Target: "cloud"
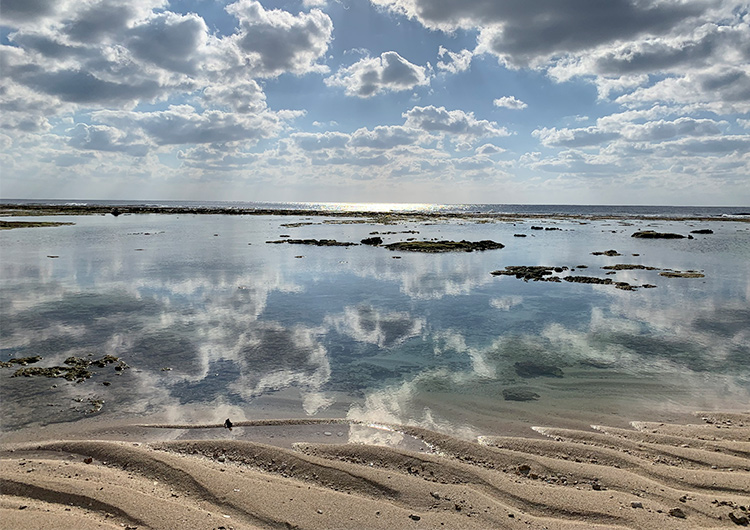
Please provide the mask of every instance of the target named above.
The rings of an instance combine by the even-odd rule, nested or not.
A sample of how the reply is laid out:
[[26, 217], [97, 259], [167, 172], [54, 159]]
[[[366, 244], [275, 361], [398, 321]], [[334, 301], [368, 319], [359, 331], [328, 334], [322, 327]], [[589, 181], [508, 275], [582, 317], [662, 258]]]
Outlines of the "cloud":
[[166, 69], [187, 74], [194, 75], [199, 64], [200, 55], [206, 45], [208, 34], [208, 29], [203, 19], [196, 14], [179, 15], [169, 12], [154, 15], [144, 24], [138, 25], [128, 33], [129, 38], [126, 44], [136, 58], [144, 60]]
[[517, 110], [521, 110], [527, 108], [528, 106], [526, 103], [520, 100], [513, 96], [504, 96], [493, 101], [493, 104], [498, 107], [512, 109]]
[[366, 57], [348, 67], [340, 69], [335, 75], [325, 79], [325, 83], [329, 86], [339, 86], [344, 88], [347, 95], [365, 98], [374, 96], [384, 92], [410, 90], [417, 86], [429, 85], [430, 81], [426, 68], [411, 63], [393, 51], [383, 53], [378, 57]]
[[289, 136], [297, 146], [304, 151], [319, 151], [334, 148], [342, 148], [346, 146], [349, 140], [349, 135], [337, 132], [326, 132], [322, 133], [294, 133]]
[[255, 162], [259, 159], [259, 155], [252, 153], [246, 153], [224, 145], [219, 148], [217, 148], [205, 144], [183, 150], [177, 152], [177, 159], [182, 161], [186, 167], [204, 170], [212, 173], [218, 171], [233, 171], [242, 169]]
[[558, 129], [553, 127], [534, 130], [531, 135], [540, 140], [542, 144], [548, 147], [553, 146], [578, 147], [597, 145], [618, 138], [619, 134], [615, 132], [602, 131], [596, 127], [592, 127], [575, 129]]
[[473, 113], [460, 110], [449, 111], [442, 107], [436, 107], [431, 105], [424, 107], [416, 106], [402, 114], [406, 118], [405, 126], [420, 129], [430, 133], [447, 133], [455, 135], [475, 137], [488, 136], [492, 137], [507, 136], [511, 134], [503, 127], [498, 127], [497, 123], [484, 120], [477, 120]]
[[[584, 128], [570, 129], [543, 128], [533, 131], [532, 136], [536, 137], [547, 147], [561, 146], [568, 147], [579, 147], [594, 146], [620, 139], [632, 142], [658, 142], [685, 136], [712, 136], [721, 134], [721, 126], [727, 126], [726, 122], [718, 122], [708, 119], [696, 119], [685, 117], [670, 121], [665, 120], [651, 121], [643, 123], [634, 123], [628, 120], [627, 115], [611, 116], [606, 119], [600, 119], [597, 125]], [[639, 116], [635, 114], [630, 117]]]
[[144, 156], [148, 150], [148, 145], [134, 141], [121, 131], [112, 127], [100, 125], [90, 125], [83, 123], [78, 123], [74, 128], [67, 131], [70, 135], [68, 145], [81, 149], [85, 149], [103, 151], [124, 152], [134, 156]]
[[479, 46], [516, 66], [527, 65], [539, 58], [561, 53], [581, 51], [604, 43], [635, 38], [644, 35], [664, 33], [686, 21], [702, 14], [715, 6], [717, 2], [689, 0], [677, 3], [673, 2], [614, 0], [606, 2], [593, 2], [582, 0], [545, 0], [538, 2], [479, 0], [445, 0], [438, 2], [430, 0], [370, 0], [374, 4], [383, 6], [417, 20], [427, 28], [451, 31], [461, 28], [467, 29], [482, 28]]
[[139, 131], [158, 145], [204, 144], [209, 143], [221, 143], [245, 141], [253, 142], [277, 134], [281, 127], [281, 119], [271, 112], [258, 115], [245, 115], [207, 109], [200, 114], [190, 105], [174, 105], [163, 111], [145, 112], [117, 111], [100, 111], [93, 114], [93, 119], [102, 123], [115, 125], [121, 129]]
[[676, 78], [671, 77], [660, 81], [649, 87], [643, 87], [617, 98], [615, 102], [628, 106], [642, 106], [657, 102], [667, 102], [675, 104], [694, 104], [717, 113], [750, 112], [750, 66], [745, 65], [740, 67], [731, 67], [723, 66], [713, 67], [704, 71], [688, 73], [684, 76]]
[[364, 147], [378, 149], [390, 149], [399, 146], [412, 145], [418, 142], [422, 138], [422, 133], [418, 130], [400, 126], [378, 126], [373, 129], [361, 128], [354, 132], [351, 138], [350, 145], [354, 147]]
[[230, 109], [234, 112], [245, 114], [256, 113], [260, 112], [266, 108], [266, 96], [259, 84], [253, 80], [248, 80], [241, 83], [233, 84], [214, 84], [207, 87], [203, 91], [203, 99], [211, 106], [217, 106]]
[[252, 64], [255, 74], [263, 76], [275, 76], [285, 72], [300, 74], [311, 72], [326, 72], [328, 67], [316, 62], [326, 54], [334, 26], [329, 16], [317, 9], [296, 15], [277, 9], [267, 10], [256, 0], [240, 0], [226, 7], [226, 11], [236, 17], [240, 24], [240, 30], [233, 40], [243, 60]]
[[506, 150], [498, 147], [492, 144], [487, 143], [475, 149], [476, 154], [488, 156], [505, 152]]
[[458, 73], [467, 70], [470, 66], [473, 55], [472, 51], [465, 49], [458, 52], [452, 52], [440, 45], [438, 54], [439, 60], [437, 64], [438, 69], [453, 73]]

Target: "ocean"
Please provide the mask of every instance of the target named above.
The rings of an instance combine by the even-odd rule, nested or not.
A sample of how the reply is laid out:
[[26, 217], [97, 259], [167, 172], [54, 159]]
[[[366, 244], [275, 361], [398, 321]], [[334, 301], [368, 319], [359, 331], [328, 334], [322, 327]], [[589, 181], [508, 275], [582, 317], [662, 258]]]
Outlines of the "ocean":
[[[525, 220], [416, 216], [397, 220], [317, 215], [112, 215], [31, 217], [22, 220], [69, 221], [75, 225], [0, 230], [0, 361], [39, 356], [39, 362], [0, 368], [0, 408], [3, 431], [63, 422], [121, 420], [182, 423], [271, 418], [346, 418], [367, 423], [404, 423], [469, 437], [546, 424], [585, 426], [605, 420], [617, 424], [698, 410], [747, 408], [750, 403], [750, 228], [746, 208], [471, 205], [389, 205], [143, 202], [150, 205], [340, 211], [403, 211], [421, 213], [505, 213], [550, 216]], [[505, 248], [468, 252], [430, 253], [388, 249], [385, 244], [411, 241], [496, 241]], [[84, 366], [91, 376], [49, 378], [18, 369]], [[548, 267], [541, 281], [497, 272], [520, 266]], [[680, 239], [640, 239], [631, 234], [646, 230], [681, 234]], [[27, 201], [36, 203], [125, 205], [134, 201]], [[312, 239], [354, 243], [349, 246], [317, 246], [292, 242]], [[371, 237], [381, 237], [381, 246], [358, 244]], [[608, 214], [615, 219], [583, 218]]]

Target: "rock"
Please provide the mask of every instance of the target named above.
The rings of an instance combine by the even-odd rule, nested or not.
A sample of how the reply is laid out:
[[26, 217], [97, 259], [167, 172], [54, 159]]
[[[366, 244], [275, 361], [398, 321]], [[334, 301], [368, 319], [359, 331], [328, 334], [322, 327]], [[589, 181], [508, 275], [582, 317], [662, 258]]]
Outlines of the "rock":
[[659, 270], [655, 267], [646, 266], [638, 264], [615, 264], [617, 265], [603, 266], [602, 269], [609, 270]]
[[368, 245], [377, 246], [382, 244], [383, 242], [382, 238], [376, 236], [374, 237], [366, 238], [361, 240], [360, 243], [364, 245]]
[[385, 248], [394, 251], [408, 251], [434, 253], [441, 252], [465, 251], [466, 252], [491, 250], [504, 248], [503, 244], [489, 240], [484, 240], [476, 242], [472, 242], [464, 240], [460, 241], [443, 241], [414, 241], [398, 242], [385, 245]]
[[739, 512], [730, 512], [728, 515], [731, 521], [737, 525], [746, 526], [750, 523], [748, 516]]
[[565, 281], [577, 283], [596, 284], [612, 284], [613, 282], [610, 278], [603, 278], [583, 276], [568, 276], [564, 278]]
[[556, 366], [537, 363], [529, 361], [521, 361], [514, 364], [515, 371], [519, 376], [528, 378], [531, 377], [556, 377], [560, 378], [564, 375], [561, 369]]
[[411, 514], [410, 513], [409, 518], [415, 521], [419, 521], [421, 518], [421, 517], [415, 514]]
[[111, 215], [115, 217], [119, 216], [121, 213], [118, 208], [113, 208], [110, 212]]
[[232, 430], [233, 424], [230, 420], [231, 419], [227, 418], [224, 423], [224, 428], [226, 428], [230, 430]]
[[525, 234], [514, 234], [514, 237], [527, 237], [527, 235]]
[[281, 243], [294, 244], [308, 245], [317, 246], [350, 246], [357, 245], [357, 243], [349, 242], [340, 242], [335, 240], [325, 239], [320, 240], [312, 239], [283, 239], [285, 240], [267, 241], [265, 243], [272, 244], [283, 244]]
[[537, 400], [541, 397], [536, 393], [529, 389], [523, 388], [507, 388], [502, 391], [503, 396], [505, 400], [514, 401], [532, 401]]
[[598, 255], [596, 256], [603, 255], [613, 257], [617, 256], [621, 256], [622, 255], [615, 250], [606, 250], [608, 251], [598, 252], [592, 252], [592, 255]]
[[544, 228], [540, 226], [533, 226], [532, 225], [531, 230], [543, 230]]
[[638, 508], [642, 509], [643, 507], [643, 506], [642, 502], [638, 501], [632, 501], [631, 503], [631, 507], [634, 508]]
[[647, 230], [634, 233], [630, 236], [635, 238], [656, 239], [682, 239], [686, 237], [682, 235], [674, 233], [662, 233], [656, 232], [652, 230]]
[[5, 362], [0, 362], [0, 367], [10, 367], [15, 364], [25, 366], [28, 364], [32, 364], [40, 361], [43, 358], [40, 356], [29, 356], [31, 357], [16, 358], [12, 358]]
[[491, 274], [496, 276], [499, 275], [505, 275], [514, 276], [518, 279], [538, 281], [561, 281], [556, 277], [547, 277], [553, 275], [553, 267], [539, 266], [506, 266], [504, 270], [491, 271]]
[[711, 234], [715, 233], [711, 230], [709, 229], [697, 229], [699, 230], [694, 230], [689, 233], [693, 234]]
[[684, 519], [686, 518], [686, 517], [685, 513], [680, 509], [682, 508], [674, 508], [669, 510], [669, 515], [673, 517]]
[[700, 272], [692, 271], [683, 272], [681, 271], [666, 271], [659, 274], [659, 275], [664, 277], [671, 278], [702, 278], [706, 276]]

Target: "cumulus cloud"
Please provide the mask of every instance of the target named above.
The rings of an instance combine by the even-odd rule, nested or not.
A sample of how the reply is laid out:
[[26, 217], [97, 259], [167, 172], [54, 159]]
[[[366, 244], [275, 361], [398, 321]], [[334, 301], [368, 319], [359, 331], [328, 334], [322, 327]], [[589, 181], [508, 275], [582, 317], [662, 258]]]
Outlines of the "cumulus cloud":
[[94, 120], [106, 124], [110, 124], [127, 131], [139, 131], [150, 139], [157, 145], [168, 145], [222, 143], [244, 141], [254, 142], [276, 134], [282, 125], [278, 116], [268, 113], [257, 115], [244, 115], [214, 110], [206, 110], [200, 113], [190, 105], [174, 105], [163, 111], [145, 112], [119, 111], [100, 111], [93, 114]]
[[642, 106], [656, 102], [667, 102], [677, 104], [694, 104], [718, 113], [726, 113], [737, 112], [741, 113], [750, 112], [750, 65], [745, 65], [741, 67], [732, 67], [720, 66], [697, 72], [692, 72], [680, 77], [670, 77], [660, 81], [651, 86], [639, 88], [631, 93], [625, 94], [617, 98], [616, 102], [629, 106]]
[[333, 25], [330, 17], [318, 9], [314, 9], [307, 13], [292, 14], [278, 9], [266, 10], [257, 0], [240, 0], [227, 6], [226, 10], [240, 21], [240, 31], [234, 41], [243, 59], [250, 62], [258, 75], [275, 76], [285, 72], [300, 74], [313, 71], [322, 72], [327, 71], [327, 66], [316, 62], [326, 53], [332, 35]]
[[422, 133], [418, 130], [400, 126], [378, 126], [373, 129], [361, 128], [354, 132], [350, 142], [353, 147], [363, 147], [379, 149], [390, 149], [399, 146], [412, 145], [418, 142], [422, 138]]
[[294, 133], [289, 136], [297, 147], [305, 151], [317, 151], [334, 148], [342, 148], [346, 146], [349, 140], [349, 135], [337, 132], [327, 132], [323, 133]]
[[216, 84], [206, 87], [203, 91], [203, 98], [209, 105], [221, 107], [230, 109], [235, 112], [245, 114], [259, 112], [266, 108], [266, 96], [259, 84], [253, 80], [247, 80], [247, 81], [235, 84]]
[[479, 155], [484, 155], [488, 156], [500, 153], [505, 152], [505, 149], [500, 148], [492, 144], [488, 143], [476, 148], [475, 152]]
[[634, 38], [642, 35], [663, 33], [691, 18], [702, 15], [717, 3], [693, 0], [674, 2], [615, 0], [604, 2], [592, 2], [581, 0], [546, 0], [538, 2], [479, 0], [446, 0], [439, 2], [428, 0], [370, 0], [374, 4], [383, 6], [417, 20], [428, 28], [450, 31], [460, 28], [483, 28], [480, 43], [481, 47], [513, 65], [526, 65], [538, 58], [560, 53], [580, 51], [604, 43]]
[[465, 49], [458, 52], [454, 52], [450, 51], [444, 47], [440, 45], [438, 54], [439, 60], [437, 64], [438, 69], [453, 73], [458, 73], [467, 70], [470, 66], [473, 55], [472, 51]]
[[417, 86], [424, 86], [431, 82], [426, 68], [411, 63], [396, 52], [390, 51], [382, 53], [379, 57], [366, 57], [348, 67], [340, 69], [334, 76], [326, 78], [325, 83], [329, 86], [339, 86], [345, 88], [346, 95], [364, 98], [371, 97], [384, 92], [410, 90]]
[[544, 146], [549, 146], [581, 147], [595, 145], [618, 138], [619, 134], [615, 132], [603, 131], [595, 127], [573, 129], [561, 128], [545, 128], [534, 130], [531, 135], [540, 140]]
[[520, 100], [513, 96], [504, 96], [493, 101], [493, 104], [498, 107], [512, 109], [517, 110], [521, 110], [527, 108], [528, 106], [526, 103]]
[[675, 138], [692, 136], [697, 137], [713, 136], [721, 134], [721, 128], [728, 125], [726, 122], [718, 122], [708, 119], [696, 119], [684, 117], [673, 120], [660, 120], [637, 123], [627, 120], [643, 114], [636, 113], [631, 115], [625, 114], [612, 116], [599, 120], [597, 125], [584, 128], [569, 129], [543, 128], [533, 131], [532, 135], [540, 140], [542, 144], [548, 147], [560, 146], [565, 147], [578, 148], [597, 145], [617, 140], [636, 142], [659, 142]]
[[443, 107], [436, 107], [431, 105], [424, 107], [416, 106], [402, 114], [406, 118], [405, 126], [420, 129], [430, 133], [445, 133], [463, 136], [475, 137], [488, 136], [492, 137], [509, 136], [509, 132], [503, 127], [499, 127], [497, 123], [486, 120], [479, 120], [475, 118], [473, 113], [460, 110], [447, 110]]
[[165, 69], [194, 75], [200, 59], [199, 55], [207, 45], [208, 29], [203, 19], [196, 14], [180, 15], [169, 12], [165, 12], [153, 16], [143, 24], [137, 26], [129, 32], [129, 38], [126, 44], [136, 58], [150, 62]]
[[123, 152], [136, 156], [144, 156], [148, 151], [148, 145], [130, 138], [122, 131], [113, 127], [101, 125], [90, 125], [83, 123], [79, 123], [73, 128], [68, 131], [70, 136], [68, 144], [73, 147], [90, 150]]

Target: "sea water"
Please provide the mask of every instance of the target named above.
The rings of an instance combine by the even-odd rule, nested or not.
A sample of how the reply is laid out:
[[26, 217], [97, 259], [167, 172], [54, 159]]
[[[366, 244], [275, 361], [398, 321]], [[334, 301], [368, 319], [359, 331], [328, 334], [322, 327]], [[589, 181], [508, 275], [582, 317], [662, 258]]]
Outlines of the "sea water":
[[[180, 423], [267, 418], [343, 417], [366, 422], [413, 424], [466, 436], [503, 433], [508, 422], [585, 424], [606, 419], [619, 422], [678, 411], [750, 407], [750, 224], [722, 218], [730, 209], [708, 222], [674, 220], [671, 213], [643, 220], [545, 219], [481, 222], [471, 219], [409, 219], [386, 225], [359, 218], [304, 216], [136, 215], [55, 217], [76, 225], [0, 231], [0, 360], [40, 355], [38, 366], [63, 366], [69, 356], [96, 360], [107, 354], [121, 358], [130, 368], [92, 367], [93, 377], [81, 382], [13, 375], [19, 367], [0, 368], [0, 401], [3, 431], [93, 417]], [[267, 241], [316, 238], [356, 243], [377, 233], [386, 243], [408, 240], [495, 240], [506, 248], [481, 252], [415, 253], [364, 245], [319, 247]], [[584, 275], [631, 283], [638, 289], [629, 292], [610, 285], [526, 281], [490, 273], [512, 265], [567, 267], [559, 276]], [[707, 227], [715, 233], [674, 240], [632, 239], [633, 232], [646, 229], [684, 234]], [[656, 270], [624, 270], [608, 275], [603, 266], [638, 263]], [[698, 271], [703, 278], [670, 278], [659, 275], [666, 270]], [[532, 363], [539, 374], [525, 373], [523, 363]], [[614, 248], [621, 256], [593, 255]]]

